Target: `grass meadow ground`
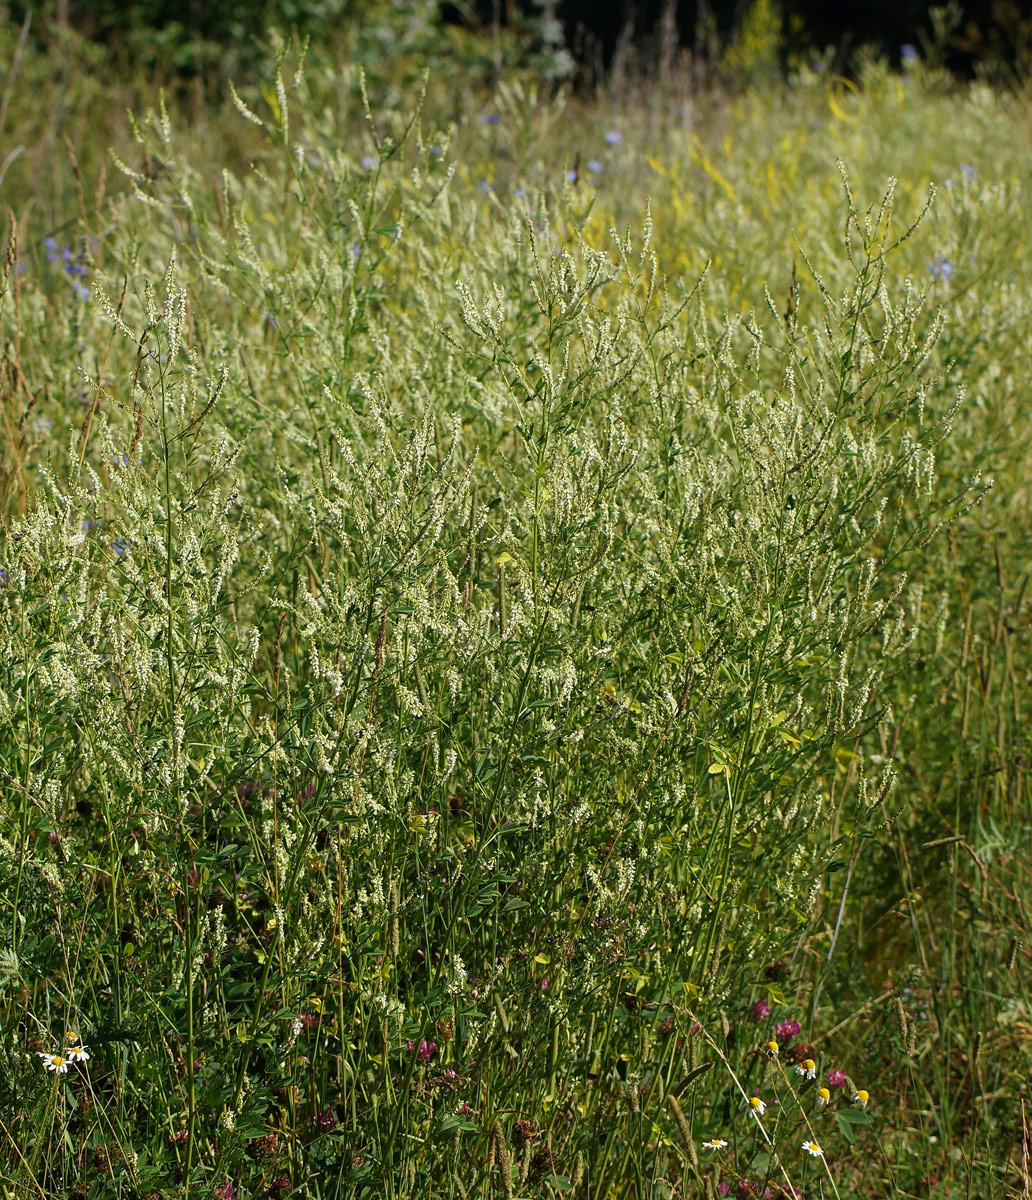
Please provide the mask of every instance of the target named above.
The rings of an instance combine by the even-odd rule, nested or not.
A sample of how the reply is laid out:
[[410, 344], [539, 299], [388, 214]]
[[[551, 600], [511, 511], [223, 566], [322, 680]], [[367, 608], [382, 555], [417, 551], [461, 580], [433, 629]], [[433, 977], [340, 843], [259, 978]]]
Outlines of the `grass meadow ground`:
[[1029, 781], [1032, 141], [1028, 94], [953, 81], [919, 58], [897, 71], [870, 57], [848, 83], [815, 60], [779, 83], [760, 74], [702, 87], [687, 72], [578, 99], [515, 75], [481, 94], [456, 72], [363, 81], [286, 47], [214, 101], [117, 82], [82, 45], [58, 55], [21, 54], [2, 96], [7, 240], [0, 315], [0, 1190], [5, 1197], [648, 1198], [725, 1196], [1029, 1198], [1032, 1042], [1027, 938], [1032, 900]]

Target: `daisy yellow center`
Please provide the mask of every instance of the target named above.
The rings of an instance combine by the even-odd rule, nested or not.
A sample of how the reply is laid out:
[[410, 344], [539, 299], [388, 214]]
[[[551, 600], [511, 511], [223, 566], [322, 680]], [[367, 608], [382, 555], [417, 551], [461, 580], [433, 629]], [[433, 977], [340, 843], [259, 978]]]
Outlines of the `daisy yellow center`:
[[750, 1106], [755, 1109], [760, 1107], [762, 1103], [760, 1099], [756, 1097], [752, 1097], [750, 1100]]
[[60, 1066], [64, 1065], [65, 1060], [61, 1055], [56, 1055], [51, 1057], [51, 1062], [56, 1066]]

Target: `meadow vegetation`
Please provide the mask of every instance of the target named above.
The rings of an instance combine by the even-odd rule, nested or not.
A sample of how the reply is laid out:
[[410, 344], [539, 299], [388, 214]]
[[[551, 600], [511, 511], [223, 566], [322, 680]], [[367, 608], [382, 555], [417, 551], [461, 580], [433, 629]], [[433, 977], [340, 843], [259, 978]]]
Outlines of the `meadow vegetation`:
[[446, 53], [422, 80], [422, 51], [344, 61], [274, 41], [262, 66], [212, 95], [124, 80], [71, 35], [61, 56], [23, 47], [2, 99], [7, 239], [0, 316], [0, 1192], [9, 1197], [586, 1197], [1029, 1197], [1031, 1027], [1026, 938], [1032, 901], [1029, 790], [1029, 494], [1032, 150], [1027, 93], [956, 82], [919, 56], [897, 71], [867, 55], [846, 82], [817, 55], [776, 76], [767, 41], [739, 43], [731, 72], [701, 82], [689, 64], [580, 97], [522, 71], [474, 89]]

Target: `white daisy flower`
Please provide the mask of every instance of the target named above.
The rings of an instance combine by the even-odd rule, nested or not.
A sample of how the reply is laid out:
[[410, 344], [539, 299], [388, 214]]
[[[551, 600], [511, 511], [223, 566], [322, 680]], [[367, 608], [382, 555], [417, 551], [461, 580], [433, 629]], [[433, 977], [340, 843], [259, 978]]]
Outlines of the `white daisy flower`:
[[812, 1141], [807, 1141], [802, 1144], [802, 1148], [811, 1156], [815, 1158], [823, 1157], [823, 1151], [817, 1143]]
[[796, 1073], [807, 1079], [815, 1079], [816, 1075], [816, 1065], [813, 1059], [806, 1058], [795, 1067]]
[[58, 1054], [48, 1054], [41, 1052], [37, 1052], [38, 1057], [42, 1059], [45, 1067], [48, 1071], [52, 1071], [56, 1073], [68, 1073], [68, 1060], [64, 1057]]
[[748, 1097], [747, 1106], [749, 1110], [757, 1119], [765, 1113], [767, 1105], [763, 1100], [756, 1096]]
[[831, 1100], [831, 1095], [828, 1088], [823, 1086], [817, 1089], [817, 1097], [816, 1101], [818, 1109], [823, 1109], [829, 1105]]
[[80, 1036], [74, 1031], [67, 1031], [64, 1038], [65, 1046], [65, 1055], [70, 1062], [85, 1062], [89, 1060], [90, 1056], [87, 1049], [82, 1043]]
[[719, 1150], [725, 1148], [728, 1144], [728, 1140], [721, 1138], [715, 1138], [709, 1141], [701, 1143], [704, 1149], [713, 1150]]
[[866, 1109], [869, 1099], [869, 1092], [863, 1089], [858, 1089], [852, 1099], [853, 1105], [862, 1109]]

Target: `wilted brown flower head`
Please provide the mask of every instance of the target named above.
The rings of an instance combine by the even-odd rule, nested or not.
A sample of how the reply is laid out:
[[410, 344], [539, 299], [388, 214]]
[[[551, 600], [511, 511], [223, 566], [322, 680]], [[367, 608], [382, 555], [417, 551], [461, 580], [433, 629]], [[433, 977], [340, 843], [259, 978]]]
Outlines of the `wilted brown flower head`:
[[515, 1124], [513, 1136], [514, 1145], [519, 1150], [532, 1143], [540, 1136], [533, 1120], [526, 1118], [521, 1118]]

